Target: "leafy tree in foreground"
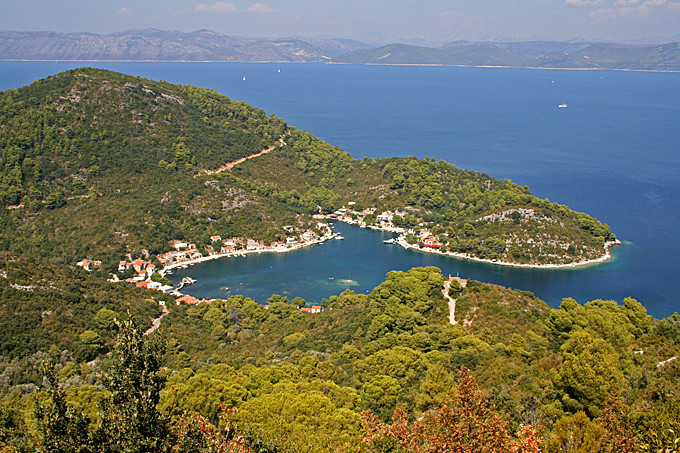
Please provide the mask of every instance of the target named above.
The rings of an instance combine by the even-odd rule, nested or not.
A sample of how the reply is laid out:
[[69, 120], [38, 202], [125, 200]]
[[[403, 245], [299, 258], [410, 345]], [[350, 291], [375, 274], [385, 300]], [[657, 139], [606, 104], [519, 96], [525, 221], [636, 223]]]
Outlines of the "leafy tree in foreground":
[[132, 318], [120, 324], [120, 331], [110, 368], [104, 377], [105, 385], [111, 396], [101, 405], [101, 421], [94, 429], [90, 429], [88, 419], [77, 411], [67, 406], [64, 391], [60, 389], [53, 367], [47, 364], [45, 376], [49, 385], [47, 391], [50, 403], [38, 404], [36, 414], [42, 435], [40, 451], [47, 452], [84, 453], [92, 451], [103, 453], [145, 453], [169, 451], [169, 434], [168, 425], [157, 409], [160, 391], [165, 383], [165, 378], [160, 372], [165, 345], [158, 340], [146, 338]]
[[104, 380], [106, 388], [111, 392], [111, 397], [102, 404], [103, 413], [101, 426], [94, 433], [95, 441], [103, 446], [101, 451], [133, 453], [168, 451], [168, 425], [157, 409], [161, 391], [167, 378], [160, 372], [165, 349], [165, 344], [158, 340], [145, 337], [132, 318], [121, 324], [117, 343], [113, 356], [113, 362]]

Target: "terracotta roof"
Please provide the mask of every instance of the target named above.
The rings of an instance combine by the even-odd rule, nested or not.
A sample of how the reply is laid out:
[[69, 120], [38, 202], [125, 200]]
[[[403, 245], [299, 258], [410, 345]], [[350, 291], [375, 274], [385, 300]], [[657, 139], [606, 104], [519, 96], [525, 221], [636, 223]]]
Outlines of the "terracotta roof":
[[185, 295], [181, 297], [176, 299], [177, 302], [182, 302], [193, 305], [199, 303], [199, 301], [195, 298], [189, 295]]

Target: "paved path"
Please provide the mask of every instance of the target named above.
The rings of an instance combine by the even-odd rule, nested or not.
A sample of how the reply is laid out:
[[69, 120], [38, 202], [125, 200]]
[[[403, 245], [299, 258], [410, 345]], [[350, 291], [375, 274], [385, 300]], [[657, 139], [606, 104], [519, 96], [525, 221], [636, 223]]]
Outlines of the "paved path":
[[[194, 177], [198, 176], [201, 174], [207, 174], [209, 175], [222, 172], [230, 169], [239, 164], [248, 160], [268, 153], [276, 149], [277, 145], [272, 145], [271, 147], [264, 149], [257, 153], [237, 160], [233, 162], [229, 162], [218, 168], [213, 170], [204, 170], [200, 173]], [[284, 140], [285, 135], [280, 137], [278, 142], [281, 146], [285, 146], [286, 144]]]
[[164, 316], [168, 314], [169, 312], [165, 306], [162, 306], [162, 311], [161, 315], [153, 320], [152, 325], [144, 334], [144, 335], [148, 335], [150, 334], [160, 327], [161, 320]]
[[449, 322], [455, 325], [457, 323], [455, 319], [455, 313], [456, 299], [451, 298], [449, 295], [450, 281], [446, 280], [444, 283], [444, 287], [443, 292], [445, 298], [448, 302], [449, 312]]

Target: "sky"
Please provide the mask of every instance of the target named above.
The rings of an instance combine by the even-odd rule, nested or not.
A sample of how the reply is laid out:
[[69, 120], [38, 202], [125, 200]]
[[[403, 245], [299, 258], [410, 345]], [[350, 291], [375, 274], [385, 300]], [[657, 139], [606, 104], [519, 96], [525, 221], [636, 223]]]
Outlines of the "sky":
[[0, 31], [40, 31], [110, 33], [137, 28], [151, 28], [189, 32], [201, 29], [209, 29], [222, 34], [255, 37], [309, 37], [314, 36], [355, 38], [367, 42], [390, 42], [398, 38], [403, 42], [444, 43], [452, 40], [531, 39], [629, 41], [653, 38], [680, 39], [680, 0], [378, 0], [234, 0], [228, 1], [192, 0], [0, 0]]

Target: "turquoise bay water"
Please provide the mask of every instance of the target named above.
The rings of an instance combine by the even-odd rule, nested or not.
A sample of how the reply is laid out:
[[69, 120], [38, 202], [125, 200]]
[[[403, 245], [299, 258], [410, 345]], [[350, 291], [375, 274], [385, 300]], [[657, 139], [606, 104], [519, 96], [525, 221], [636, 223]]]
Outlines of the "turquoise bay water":
[[[394, 67], [314, 64], [128, 63], [91, 62], [87, 65], [173, 82], [207, 87], [264, 109], [358, 157], [427, 156], [528, 186], [535, 195], [587, 212], [608, 224], [625, 243], [614, 250], [615, 259], [603, 264], [568, 270], [538, 270], [507, 268], [418, 253], [382, 244], [382, 233], [336, 225], [346, 239], [286, 254], [252, 256], [208, 262], [182, 271], [199, 281], [186, 292], [212, 298], [240, 292], [262, 302], [273, 293], [302, 297], [313, 303], [349, 287], [358, 292], [369, 291], [383, 280], [387, 271], [434, 264], [449, 273], [531, 291], [555, 307], [563, 297], [573, 297], [582, 303], [597, 298], [620, 300], [629, 295], [641, 301], [654, 316], [661, 317], [680, 310], [680, 246], [677, 240], [680, 217], [680, 73], [662, 73], [437, 67]], [[0, 62], [0, 89], [13, 88], [65, 69], [87, 64], [67, 62]], [[556, 108], [564, 101], [569, 108]], [[230, 287], [229, 294], [219, 288]]]

